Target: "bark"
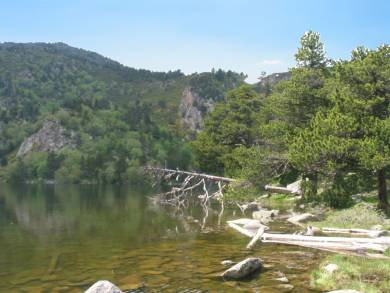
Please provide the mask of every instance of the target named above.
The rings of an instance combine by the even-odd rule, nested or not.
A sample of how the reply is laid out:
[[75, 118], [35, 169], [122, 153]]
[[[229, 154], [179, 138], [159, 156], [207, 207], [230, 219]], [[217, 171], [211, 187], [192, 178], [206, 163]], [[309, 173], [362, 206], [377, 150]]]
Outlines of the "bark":
[[378, 181], [378, 192], [379, 208], [381, 209], [388, 214], [390, 214], [390, 207], [387, 196], [387, 192], [386, 175], [386, 170], [384, 169], [380, 169], [382, 170], [379, 170], [377, 175]]

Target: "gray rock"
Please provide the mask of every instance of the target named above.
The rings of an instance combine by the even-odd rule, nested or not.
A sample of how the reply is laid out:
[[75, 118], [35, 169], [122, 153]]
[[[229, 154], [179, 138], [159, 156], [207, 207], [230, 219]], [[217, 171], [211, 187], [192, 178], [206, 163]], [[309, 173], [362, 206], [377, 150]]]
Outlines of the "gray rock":
[[17, 156], [23, 156], [27, 154], [32, 151], [47, 152], [55, 152], [60, 150], [65, 147], [75, 147], [73, 141], [70, 137], [66, 135], [66, 130], [62, 127], [58, 121], [46, 120], [40, 130], [36, 133], [27, 138], [21, 145], [17, 153]]
[[105, 280], [100, 280], [92, 285], [90, 288], [85, 291], [85, 293], [123, 293], [119, 288], [110, 282]]
[[331, 274], [336, 271], [337, 271], [339, 267], [338, 266], [337, 264], [329, 263], [331, 264], [327, 264], [324, 268], [324, 269], [327, 273]]
[[228, 279], [241, 279], [246, 277], [252, 273], [258, 270], [262, 267], [262, 260], [259, 258], [248, 258], [244, 260], [243, 260], [227, 270], [222, 274], [222, 277]]
[[283, 283], [288, 283], [289, 281], [287, 277], [282, 277], [274, 279], [276, 280]]
[[225, 266], [233, 265], [235, 263], [233, 261], [229, 260], [224, 260], [220, 263]]
[[[180, 123], [181, 123], [183, 129], [188, 129], [194, 132], [198, 132], [203, 129], [204, 119], [204, 115], [212, 110], [214, 106], [214, 102], [212, 100], [208, 100], [202, 97], [195, 92], [189, 87], [186, 87], [183, 92], [181, 102], [179, 106]], [[200, 109], [204, 109], [203, 111]]]
[[252, 202], [242, 205], [243, 210], [246, 211], [258, 211], [260, 207], [260, 205], [256, 202]]
[[260, 210], [252, 213], [252, 217], [257, 220], [258, 220], [263, 223], [267, 223], [273, 219], [271, 218], [273, 218], [279, 214], [279, 211], [277, 210]]

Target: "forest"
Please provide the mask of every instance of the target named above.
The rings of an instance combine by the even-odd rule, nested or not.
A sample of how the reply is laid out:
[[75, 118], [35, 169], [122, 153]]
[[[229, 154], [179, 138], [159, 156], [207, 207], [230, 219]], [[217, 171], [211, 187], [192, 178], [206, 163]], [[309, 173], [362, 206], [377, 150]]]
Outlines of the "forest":
[[[130, 68], [94, 53], [70, 47], [62, 43], [50, 44], [39, 43], [29, 44], [4, 43], [0, 45], [0, 148], [1, 176], [9, 181], [52, 180], [75, 183], [86, 182], [115, 183], [139, 181], [138, 172], [141, 166], [152, 165], [195, 170], [238, 178], [250, 183], [244, 188], [231, 188], [230, 195], [238, 198], [255, 194], [269, 181], [284, 185], [302, 177], [305, 198], [311, 201], [321, 201], [335, 208], [351, 205], [351, 195], [376, 188], [381, 209], [390, 212], [387, 197], [387, 182], [390, 164], [390, 46], [383, 45], [375, 49], [360, 47], [353, 50], [349, 60], [332, 60], [327, 57], [318, 33], [310, 31], [302, 36], [298, 50], [295, 55], [296, 65], [290, 69], [288, 77], [272, 85], [261, 81], [254, 85], [245, 84], [245, 74], [219, 70], [186, 76], [179, 71], [164, 73]], [[72, 143], [72, 147], [66, 147], [57, 152], [30, 152], [24, 156], [16, 155], [18, 148], [27, 137], [37, 131], [46, 120], [59, 121]], [[187, 137], [188, 130], [180, 126], [178, 108], [182, 90], [186, 85], [201, 97], [214, 103], [214, 110], [209, 113], [199, 105], [200, 111], [206, 116], [204, 129], [192, 140]]]
[[300, 41], [301, 45], [295, 54], [296, 66], [290, 69], [290, 78], [277, 84], [269, 94], [259, 94], [250, 86], [244, 85], [229, 92], [225, 102], [217, 104], [206, 120], [204, 129], [192, 144], [199, 168], [207, 172], [225, 175], [246, 180], [252, 183], [243, 188], [233, 188], [230, 192], [233, 197], [253, 195], [267, 182], [274, 182], [284, 185], [300, 178], [304, 179], [302, 186], [305, 199], [309, 201], [323, 202], [332, 207], [349, 207], [352, 203], [352, 195], [376, 189], [380, 208], [389, 213], [390, 209], [387, 197], [387, 183], [390, 165], [390, 46], [383, 45], [375, 49], [360, 47], [353, 50], [349, 60], [332, 60], [327, 57], [318, 33], [310, 31], [303, 35]]

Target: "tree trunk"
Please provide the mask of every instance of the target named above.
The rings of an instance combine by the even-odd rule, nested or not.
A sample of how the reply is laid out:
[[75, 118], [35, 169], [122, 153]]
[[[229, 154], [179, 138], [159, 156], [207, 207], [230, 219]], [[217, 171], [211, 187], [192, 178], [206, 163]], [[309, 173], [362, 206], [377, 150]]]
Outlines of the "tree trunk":
[[377, 175], [378, 181], [378, 192], [379, 208], [386, 212], [388, 214], [390, 214], [390, 206], [387, 197], [387, 193], [386, 174], [386, 170], [384, 169], [380, 169], [382, 170], [379, 170]]

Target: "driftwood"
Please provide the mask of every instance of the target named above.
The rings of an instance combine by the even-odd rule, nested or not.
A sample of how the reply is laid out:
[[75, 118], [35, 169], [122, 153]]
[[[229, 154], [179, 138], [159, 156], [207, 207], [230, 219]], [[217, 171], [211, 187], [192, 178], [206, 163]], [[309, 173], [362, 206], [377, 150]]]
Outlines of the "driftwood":
[[265, 225], [264, 227], [260, 227], [254, 236], [248, 244], [246, 248], [248, 249], [252, 249], [255, 244], [259, 241], [261, 241], [261, 237], [264, 233], [266, 229]]
[[384, 230], [369, 230], [365, 229], [349, 228], [339, 228], [323, 227], [325, 228], [321, 228], [321, 231], [325, 233], [331, 233], [348, 234], [352, 234], [368, 236], [374, 238], [386, 235], [388, 234], [388, 231]]
[[376, 251], [382, 253], [390, 246], [390, 237], [369, 238], [351, 237], [335, 237], [313, 236], [296, 235], [288, 234], [267, 233], [246, 229], [232, 222], [228, 222], [228, 225], [242, 234], [255, 240], [256, 235], [258, 239], [254, 242], [260, 240], [265, 243], [276, 243], [294, 245], [336, 252], [352, 252], [360, 255], [363, 253], [368, 256], [370, 251]]
[[154, 172], [165, 174], [172, 174], [181, 175], [192, 176], [202, 178], [209, 180], [215, 181], [228, 182], [228, 183], [235, 182], [236, 180], [232, 178], [216, 176], [207, 174], [192, 172], [185, 171], [172, 169], [162, 168], [147, 166], [143, 168], [145, 169], [143, 170]]

